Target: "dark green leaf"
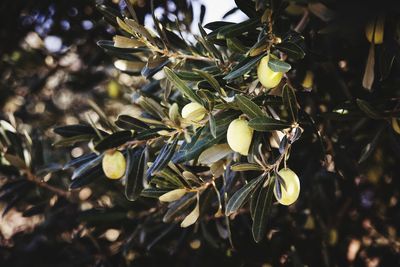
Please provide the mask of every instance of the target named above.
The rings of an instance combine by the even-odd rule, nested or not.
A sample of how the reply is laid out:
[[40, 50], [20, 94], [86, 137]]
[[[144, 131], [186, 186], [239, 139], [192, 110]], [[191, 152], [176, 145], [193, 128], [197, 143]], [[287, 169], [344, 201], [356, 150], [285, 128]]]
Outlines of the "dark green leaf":
[[291, 124], [287, 122], [280, 120], [276, 120], [272, 118], [266, 117], [258, 117], [249, 121], [249, 126], [257, 131], [261, 131], [266, 132], [264, 131], [280, 130], [291, 127]]
[[166, 213], [163, 218], [163, 222], [168, 223], [178, 216], [182, 215], [184, 212], [188, 210], [193, 203], [195, 203], [196, 199], [196, 194], [193, 192], [191, 192], [186, 194], [178, 200], [174, 202], [173, 202], [169, 205], [169, 209]]
[[251, 119], [258, 117], [262, 117], [265, 116], [264, 114], [257, 104], [256, 104], [246, 97], [241, 95], [236, 95], [235, 97], [236, 103], [237, 103], [240, 110], [247, 115]]
[[161, 170], [166, 166], [173, 156], [174, 155], [178, 140], [177, 136], [172, 142], [173, 143], [168, 143], [164, 145], [159, 154], [152, 165], [147, 171], [147, 175], [148, 179], [156, 173]]
[[292, 121], [295, 122], [298, 120], [298, 114], [297, 101], [294, 89], [289, 85], [287, 84], [285, 84], [282, 90], [282, 96], [283, 102], [287, 111], [288, 111], [291, 116]]
[[98, 143], [94, 148], [98, 151], [103, 151], [108, 149], [115, 148], [126, 143], [127, 142], [133, 140], [133, 134], [132, 132], [127, 130], [128, 131], [120, 131], [108, 136]]
[[368, 159], [377, 146], [381, 136], [384, 131], [382, 130], [384, 130], [386, 126], [385, 125], [381, 127], [380, 128], [375, 135], [371, 142], [367, 144], [363, 150], [362, 149], [361, 155], [358, 162], [359, 164], [364, 162], [367, 158]]
[[297, 44], [292, 42], [285, 42], [275, 45], [276, 49], [277, 48], [281, 51], [285, 53], [291, 58], [296, 59], [300, 59], [304, 58], [305, 54], [304, 50]]
[[93, 168], [88, 171], [84, 173], [80, 176], [75, 178], [71, 183], [69, 188], [71, 189], [75, 189], [80, 188], [87, 185], [91, 183], [95, 180], [98, 179], [105, 178], [104, 174], [102, 170], [101, 166], [96, 166], [98, 167]]
[[96, 136], [94, 136], [91, 134], [89, 135], [79, 135], [71, 137], [61, 139], [61, 140], [55, 142], [53, 145], [57, 147], [73, 146], [74, 145], [77, 143], [82, 142], [87, 142], [93, 139], [96, 139]]
[[164, 67], [168, 65], [170, 62], [170, 60], [166, 58], [160, 58], [150, 58], [145, 66], [141, 71], [141, 75], [147, 78], [147, 79], [152, 77]]
[[[64, 137], [72, 137], [80, 135], [91, 135], [96, 136], [96, 131], [89, 125], [75, 124], [77, 125], [70, 125], [62, 126], [54, 128], [55, 133]], [[99, 130], [98, 131], [104, 136], [108, 135], [107, 134], [106, 132]]]
[[200, 70], [195, 70], [196, 74], [197, 73], [209, 83], [215, 91], [217, 91], [220, 95], [224, 95], [221, 89], [221, 87], [217, 80], [210, 74], [208, 72]]
[[98, 156], [94, 153], [90, 153], [90, 154], [83, 155], [70, 161], [63, 166], [64, 171], [65, 170], [72, 167], [83, 164], [97, 157]]
[[361, 99], [357, 99], [356, 102], [361, 111], [362, 111], [369, 117], [373, 119], [381, 119], [382, 117], [379, 112], [372, 107], [368, 102]]
[[275, 72], [281, 72], [285, 73], [289, 71], [291, 69], [291, 65], [285, 62], [278, 59], [275, 59], [271, 57], [270, 58], [268, 62], [268, 67]]
[[243, 0], [235, 0], [235, 3], [238, 8], [245, 14], [250, 18], [253, 18], [257, 16], [257, 15], [253, 1]]
[[252, 180], [245, 185], [240, 189], [233, 194], [233, 195], [229, 200], [226, 206], [226, 212], [225, 210], [226, 215], [229, 215], [237, 211], [249, 198], [259, 184], [265, 177], [266, 176], [262, 175]]
[[266, 188], [262, 187], [260, 190], [254, 212], [254, 216], [252, 228], [253, 238], [258, 244], [262, 239], [266, 237], [267, 228], [268, 224], [268, 220], [273, 200], [273, 185], [271, 182]]
[[266, 55], [266, 53], [263, 53], [255, 57], [249, 57], [242, 61], [232, 69], [233, 70], [222, 79], [226, 80], [231, 80], [239, 77], [245, 74], [251, 70], [259, 61], [260, 59]]
[[137, 199], [140, 195], [142, 190], [143, 190], [143, 186], [144, 170], [146, 166], [145, 155], [145, 148], [138, 148], [134, 150], [129, 149], [127, 152], [127, 169], [124, 176], [126, 182], [125, 187], [125, 195], [128, 200], [133, 201]]
[[219, 30], [217, 35], [217, 39], [223, 39], [235, 37], [241, 35], [246, 32], [250, 30], [254, 30], [258, 24], [259, 23], [259, 19], [253, 18], [236, 24], [227, 26], [222, 28]]
[[149, 187], [142, 190], [140, 196], [144, 197], [153, 198], [157, 198], [157, 199], [162, 195], [170, 191], [169, 189], [165, 189], [150, 187]]
[[182, 94], [186, 96], [191, 100], [200, 104], [203, 104], [202, 101], [191, 88], [176, 75], [174, 71], [167, 67], [164, 67], [164, 72], [167, 78]]
[[248, 47], [247, 49], [237, 38], [228, 38], [227, 41], [227, 45], [230, 51], [237, 53], [244, 54], [248, 51]]
[[210, 112], [209, 117], [209, 124], [211, 135], [215, 138], [217, 138], [217, 130], [215, 118]]
[[80, 166], [76, 169], [74, 171], [71, 178], [73, 180], [82, 175], [91, 171], [91, 169], [92, 169], [97, 166], [100, 165], [101, 161], [102, 161], [103, 155], [100, 155], [86, 162]]
[[140, 132], [141, 131], [146, 130], [150, 127], [148, 125], [141, 121], [133, 117], [126, 115], [120, 115], [115, 123], [117, 126], [123, 129], [128, 130], [135, 130]]

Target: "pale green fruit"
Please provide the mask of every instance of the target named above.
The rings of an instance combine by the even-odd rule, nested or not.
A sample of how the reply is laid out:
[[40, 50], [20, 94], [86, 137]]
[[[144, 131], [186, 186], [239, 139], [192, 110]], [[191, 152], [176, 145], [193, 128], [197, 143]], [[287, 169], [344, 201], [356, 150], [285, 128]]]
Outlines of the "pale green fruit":
[[121, 152], [119, 151], [115, 151], [113, 152], [109, 152], [105, 154], [102, 160], [102, 168], [107, 178], [112, 179], [117, 179], [121, 178], [124, 174], [126, 169], [126, 162], [125, 158]]
[[232, 121], [229, 126], [227, 132], [227, 140], [229, 145], [232, 150], [246, 156], [247, 154], [248, 156], [249, 147], [250, 147], [253, 135], [253, 129], [248, 126], [248, 121], [244, 119], [239, 118]]
[[197, 122], [203, 119], [207, 111], [203, 106], [198, 103], [194, 102], [193, 102], [184, 106], [181, 113], [182, 113], [182, 118]]
[[283, 76], [283, 72], [275, 72], [271, 69], [269, 68], [268, 63], [269, 59], [269, 55], [263, 57], [260, 62], [258, 66], [257, 71], [258, 78], [262, 85], [268, 89], [275, 87], [279, 84]]
[[274, 194], [279, 203], [283, 205], [290, 205], [294, 203], [298, 198], [300, 191], [300, 184], [298, 176], [293, 171], [288, 168], [284, 169], [281, 169], [278, 173], [284, 181], [286, 185], [286, 191], [282, 185], [281, 186], [281, 191], [282, 195], [281, 199], [278, 199], [276, 191], [276, 189], [274, 186]]

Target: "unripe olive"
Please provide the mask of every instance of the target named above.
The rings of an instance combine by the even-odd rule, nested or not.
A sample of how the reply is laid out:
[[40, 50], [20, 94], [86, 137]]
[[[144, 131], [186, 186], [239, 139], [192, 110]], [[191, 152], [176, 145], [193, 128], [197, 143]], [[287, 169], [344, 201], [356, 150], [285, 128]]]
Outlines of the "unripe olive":
[[281, 169], [278, 173], [283, 180], [284, 180], [286, 186], [286, 190], [281, 184], [281, 197], [279, 200], [276, 190], [275, 186], [274, 188], [274, 194], [279, 203], [283, 205], [290, 205], [294, 203], [297, 199], [299, 195], [300, 189], [300, 184], [298, 176], [293, 171], [288, 168], [283, 168], [285, 169]]
[[117, 179], [121, 178], [124, 174], [126, 170], [126, 161], [124, 155], [119, 151], [116, 151], [112, 152], [107, 152], [104, 156], [102, 160], [102, 168], [107, 178], [112, 179]]
[[269, 68], [268, 63], [270, 55], [266, 55], [268, 56], [263, 57], [260, 62], [258, 66], [257, 71], [258, 78], [262, 85], [268, 89], [271, 88], [276, 87], [280, 82], [283, 76], [283, 72], [275, 72], [271, 69]]
[[381, 44], [383, 43], [384, 33], [384, 17], [382, 16], [377, 17], [379, 18], [370, 21], [366, 26], [365, 31], [366, 37], [371, 44], [372, 40], [374, 41], [374, 44]]
[[192, 102], [184, 106], [181, 113], [182, 117], [182, 118], [197, 122], [203, 119], [207, 111], [202, 105], [196, 102]]
[[246, 156], [247, 154], [248, 156], [249, 147], [250, 147], [253, 135], [253, 129], [248, 126], [248, 121], [244, 119], [239, 118], [232, 121], [229, 126], [227, 132], [227, 140], [229, 145], [232, 150]]
[[312, 88], [313, 86], [314, 79], [314, 75], [312, 71], [307, 71], [303, 81], [302, 84], [303, 87], [306, 88]]

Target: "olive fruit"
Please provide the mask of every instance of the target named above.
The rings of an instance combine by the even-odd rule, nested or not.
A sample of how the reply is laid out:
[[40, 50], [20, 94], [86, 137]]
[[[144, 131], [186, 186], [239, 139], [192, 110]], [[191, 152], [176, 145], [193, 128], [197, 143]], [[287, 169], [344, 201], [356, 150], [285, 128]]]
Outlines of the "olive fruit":
[[374, 42], [374, 44], [381, 44], [383, 43], [384, 31], [384, 18], [383, 16], [379, 16], [378, 18], [371, 21], [366, 25], [365, 31], [366, 37], [370, 43]]
[[257, 71], [258, 78], [262, 85], [268, 89], [275, 87], [279, 84], [283, 76], [283, 72], [275, 72], [271, 69], [269, 68], [268, 63], [270, 55], [266, 55], [268, 56], [263, 57], [260, 62], [258, 66]]
[[276, 191], [276, 187], [274, 187], [274, 194], [279, 203], [283, 205], [288, 205], [286, 206], [293, 204], [297, 199], [299, 195], [300, 189], [300, 184], [298, 176], [293, 171], [288, 168], [283, 168], [285, 169], [281, 169], [278, 173], [285, 183], [286, 187], [286, 191], [282, 184], [281, 186], [280, 184], [281, 194], [281, 198], [279, 199]]
[[181, 113], [182, 117], [182, 118], [197, 122], [203, 119], [207, 111], [201, 104], [194, 102], [193, 102], [184, 106]]
[[112, 152], [106, 152], [102, 160], [102, 168], [107, 178], [112, 179], [117, 179], [121, 178], [124, 174], [126, 169], [126, 161], [124, 155], [119, 151], [114, 151]]
[[250, 147], [253, 135], [253, 129], [248, 126], [248, 121], [244, 119], [239, 118], [234, 120], [230, 123], [230, 124], [227, 131], [227, 140], [229, 145], [232, 150], [246, 156], [247, 154], [248, 156], [249, 147]]

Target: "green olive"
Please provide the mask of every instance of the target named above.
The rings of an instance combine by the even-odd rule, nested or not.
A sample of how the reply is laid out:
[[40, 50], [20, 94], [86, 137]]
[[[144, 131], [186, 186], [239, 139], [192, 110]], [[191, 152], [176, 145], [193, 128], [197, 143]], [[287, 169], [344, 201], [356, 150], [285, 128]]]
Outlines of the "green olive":
[[124, 155], [119, 151], [115, 151], [113, 152], [106, 152], [102, 160], [102, 168], [107, 178], [112, 179], [117, 179], [121, 178], [124, 174], [126, 169], [126, 161]]
[[300, 191], [300, 184], [298, 176], [293, 171], [288, 168], [284, 169], [281, 169], [278, 173], [283, 180], [284, 180], [286, 186], [286, 190], [281, 184], [281, 198], [279, 199], [277, 195], [276, 189], [274, 186], [274, 194], [279, 203], [283, 205], [288, 205], [286, 206], [293, 204], [298, 198]]
[[182, 118], [187, 119], [192, 121], [197, 122], [203, 119], [207, 111], [201, 104], [194, 102], [193, 102], [184, 106], [181, 113], [182, 117]]
[[283, 72], [275, 72], [271, 69], [270, 69], [268, 65], [270, 55], [266, 55], [268, 56], [263, 57], [260, 62], [258, 66], [257, 71], [258, 78], [262, 85], [268, 89], [275, 87], [279, 84], [283, 76]]
[[253, 129], [248, 126], [248, 121], [244, 119], [239, 118], [232, 121], [229, 126], [227, 132], [227, 139], [228, 143], [232, 150], [246, 156], [247, 154], [248, 156], [249, 147], [250, 147], [253, 135]]

